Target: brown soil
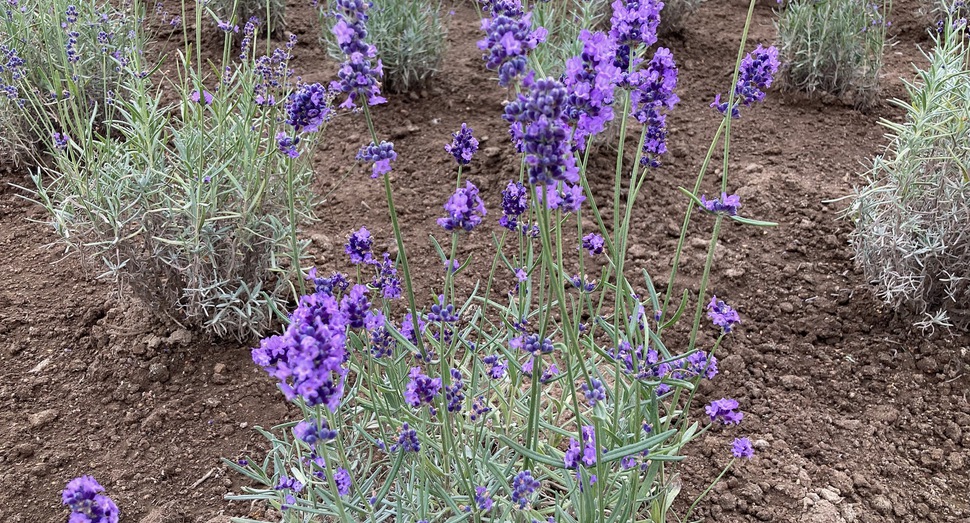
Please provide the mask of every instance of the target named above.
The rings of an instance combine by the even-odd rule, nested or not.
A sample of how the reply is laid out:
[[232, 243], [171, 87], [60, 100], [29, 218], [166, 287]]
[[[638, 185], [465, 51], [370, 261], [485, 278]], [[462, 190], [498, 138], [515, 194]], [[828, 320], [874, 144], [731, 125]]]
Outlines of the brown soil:
[[[901, 112], [885, 103], [866, 115], [833, 100], [814, 101], [773, 91], [762, 106], [746, 110], [733, 129], [732, 187], [743, 197], [746, 215], [781, 223], [775, 230], [727, 227], [713, 278], [715, 292], [740, 308], [744, 323], [720, 350], [722, 375], [702, 389], [702, 400], [736, 396], [746, 410], [742, 430], [756, 442], [757, 456], [731, 470], [698, 512], [710, 521], [839, 522], [925, 521], [970, 523], [970, 334], [953, 332], [919, 333], [876, 300], [852, 261], [847, 239], [851, 224], [838, 218], [843, 204], [829, 202], [850, 192], [863, 163], [885, 147], [879, 117], [898, 120]], [[295, 415], [269, 378], [250, 361], [249, 347], [206, 340], [157, 321], [115, 287], [94, 278], [99, 269], [48, 245], [55, 240], [42, 212], [10, 184], [31, 185], [24, 171], [9, 168], [0, 175], [0, 282], [0, 464], [0, 521], [65, 521], [59, 493], [68, 480], [80, 474], [95, 474], [120, 506], [124, 521], [177, 523], [249, 514], [250, 506], [223, 501], [224, 494], [239, 491], [241, 480], [220, 464], [220, 458], [262, 453], [254, 425], [270, 426]], [[427, 240], [454, 176], [442, 146], [467, 121], [484, 143], [468, 175], [480, 186], [490, 209], [498, 209], [500, 189], [518, 171], [499, 112], [506, 94], [485, 74], [475, 42], [479, 37], [474, 9], [462, 3], [449, 21], [449, 54], [440, 77], [423, 91], [394, 97], [375, 114], [381, 133], [394, 139], [400, 158], [395, 168], [395, 196], [420, 289], [439, 282], [442, 270]], [[685, 32], [667, 41], [680, 65], [680, 103], [669, 119], [671, 155], [654, 175], [635, 215], [630, 258], [656, 275], [667, 273], [685, 200], [675, 188], [692, 183], [716, 125], [707, 103], [728, 83], [747, 1], [708, 0], [694, 16]], [[391, 236], [382, 189], [351, 161], [366, 132], [360, 117], [343, 117], [334, 123], [316, 157], [321, 221], [308, 228], [319, 268], [345, 269], [341, 245], [348, 233], [365, 224], [390, 246]], [[888, 51], [883, 86], [886, 97], [903, 97], [900, 76], [910, 79], [928, 20], [912, 0], [895, 2], [895, 46]], [[726, 449], [736, 431], [712, 431], [689, 450], [683, 496], [697, 496], [727, 462]], [[290, 28], [301, 38], [294, 65], [308, 81], [327, 81], [335, 68], [316, 44], [317, 19], [302, 2], [289, 10]], [[758, 7], [750, 42], [770, 42], [774, 37], [772, 1]], [[598, 195], [611, 195], [609, 153], [604, 151], [593, 163]], [[697, 281], [703, 264], [703, 249], [691, 242], [685, 255], [684, 280]], [[462, 244], [460, 258], [486, 259], [488, 234], [476, 234]], [[480, 274], [463, 275], [466, 285]]]

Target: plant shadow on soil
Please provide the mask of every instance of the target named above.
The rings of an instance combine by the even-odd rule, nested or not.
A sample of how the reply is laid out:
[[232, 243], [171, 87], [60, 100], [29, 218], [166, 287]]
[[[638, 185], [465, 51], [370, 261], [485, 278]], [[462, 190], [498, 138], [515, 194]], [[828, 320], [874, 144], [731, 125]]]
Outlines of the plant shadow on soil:
[[[683, 499], [698, 495], [728, 461], [731, 438], [745, 434], [755, 442], [756, 458], [736, 464], [697, 513], [718, 522], [793, 522], [970, 521], [970, 337], [965, 333], [920, 334], [878, 302], [853, 264], [847, 238], [851, 224], [838, 218], [842, 204], [825, 202], [849, 193], [866, 159], [882, 151], [885, 143], [878, 118], [900, 119], [900, 111], [884, 103], [865, 115], [834, 101], [810, 101], [773, 90], [764, 105], [746, 110], [734, 127], [731, 186], [743, 197], [745, 215], [780, 223], [776, 229], [727, 227], [716, 261], [712, 291], [738, 307], [744, 322], [719, 350], [721, 376], [703, 385], [697, 405], [724, 396], [738, 398], [746, 414], [741, 427], [713, 430], [686, 450]], [[94, 278], [99, 269], [48, 245], [56, 239], [39, 208], [23, 200], [12, 184], [30, 184], [24, 170], [8, 167], [0, 175], [0, 282], [0, 464], [0, 521], [64, 521], [59, 490], [77, 474], [94, 474], [118, 503], [125, 521], [161, 522], [222, 521], [220, 515], [260, 517], [260, 508], [222, 499], [242, 486], [241, 479], [220, 464], [220, 457], [260, 456], [265, 449], [253, 426], [272, 426], [296, 416], [267, 376], [251, 362], [248, 345], [211, 342], [154, 319], [137, 304], [121, 299], [117, 287]], [[498, 209], [500, 190], [518, 171], [500, 112], [505, 94], [485, 72], [475, 42], [480, 37], [474, 9], [463, 2], [448, 21], [450, 50], [440, 78], [412, 95], [398, 95], [375, 112], [380, 133], [393, 139], [400, 156], [394, 171], [395, 192], [418, 288], [428, 296], [444, 277], [428, 240], [455, 173], [443, 146], [463, 121], [472, 126], [483, 145], [467, 174], [481, 189], [489, 209]], [[667, 274], [685, 202], [676, 187], [692, 183], [717, 121], [706, 104], [728, 83], [747, 2], [710, 0], [696, 13], [684, 33], [666, 42], [680, 65], [679, 104], [669, 118], [671, 152], [651, 178], [634, 214], [630, 259], [655, 275]], [[392, 241], [382, 190], [352, 159], [367, 132], [360, 117], [346, 116], [335, 120], [315, 157], [321, 221], [307, 227], [317, 266], [324, 272], [347, 269], [341, 246], [347, 234], [365, 224], [389, 248]], [[900, 77], [911, 78], [928, 23], [912, 0], [895, 4], [895, 46], [887, 51], [884, 97], [903, 97]], [[293, 65], [308, 82], [329, 80], [336, 67], [316, 44], [317, 17], [303, 4], [290, 6], [290, 28], [300, 39]], [[486, 272], [491, 233], [483, 230], [463, 239], [458, 256], [478, 259], [457, 282], [467, 290]], [[683, 275], [687, 285], [699, 280], [710, 224], [698, 217], [684, 256]], [[605, 150], [594, 158], [591, 173], [597, 197], [611, 197], [612, 156]], [[774, 39], [772, 1], [758, 6], [750, 43]]]

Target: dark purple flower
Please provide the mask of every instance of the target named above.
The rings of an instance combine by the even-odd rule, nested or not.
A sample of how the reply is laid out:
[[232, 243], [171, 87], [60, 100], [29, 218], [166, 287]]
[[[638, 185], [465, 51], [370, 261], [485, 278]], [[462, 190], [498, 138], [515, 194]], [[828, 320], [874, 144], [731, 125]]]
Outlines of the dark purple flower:
[[553, 342], [548, 338], [540, 339], [538, 334], [523, 335], [513, 338], [509, 343], [510, 347], [522, 350], [531, 354], [534, 356], [538, 354], [551, 354], [554, 350]]
[[371, 248], [372, 248], [373, 240], [369, 232], [365, 227], [361, 227], [359, 230], [351, 234], [345, 247], [345, 252], [350, 256], [350, 260], [353, 264], [370, 263], [373, 259]]
[[462, 123], [461, 129], [453, 134], [453, 142], [445, 146], [445, 150], [453, 156], [459, 165], [468, 165], [478, 148], [479, 143], [472, 133], [472, 129], [467, 127], [466, 123]]
[[346, 496], [350, 493], [352, 481], [349, 472], [345, 469], [339, 466], [337, 470], [334, 474], [334, 480], [337, 486], [337, 491], [340, 496]]
[[664, 4], [658, 0], [615, 0], [612, 4], [613, 11], [609, 36], [616, 47], [615, 65], [623, 72], [629, 72], [635, 64], [631, 63], [635, 49], [642, 44], [646, 47], [652, 46], [657, 40], [657, 30], [660, 20], [660, 12]]
[[366, 42], [367, 34], [366, 22], [368, 18], [366, 12], [371, 4], [362, 0], [336, 0], [333, 15], [337, 21], [332, 30], [339, 46], [347, 58], [338, 71], [339, 81], [331, 82], [331, 87], [346, 94], [347, 98], [340, 106], [344, 108], [355, 109], [357, 99], [365, 98], [368, 105], [376, 105], [387, 101], [380, 94], [380, 79], [383, 75], [382, 64], [378, 59], [374, 65], [371, 60], [377, 56], [376, 48]]
[[[747, 54], [740, 64], [738, 79], [735, 88], [735, 105], [731, 108], [732, 118], [740, 118], [739, 105], [749, 106], [754, 103], [763, 101], [766, 95], [764, 90], [770, 87], [773, 81], [773, 77], [779, 68], [778, 51], [776, 47], [772, 46], [765, 48], [760, 44], [753, 52]], [[723, 114], [727, 112], [729, 102], [721, 102], [719, 93], [710, 106]]]
[[218, 21], [218, 28], [225, 32], [230, 32], [239, 33], [239, 25], [234, 25], [229, 22]]
[[[402, 335], [412, 343], [417, 345], [417, 338], [414, 331], [414, 319], [409, 311], [405, 315], [401, 323], [401, 327], [400, 331]], [[417, 325], [420, 336], [424, 334], [427, 326], [427, 324], [420, 314], [417, 315]]]
[[529, 498], [540, 486], [540, 482], [533, 478], [530, 470], [524, 470], [517, 474], [513, 480], [512, 486], [513, 490], [511, 496], [512, 502], [517, 505], [519, 509], [525, 509], [530, 502]]
[[735, 458], [746, 458], [750, 459], [754, 454], [754, 450], [751, 442], [749, 438], [736, 438], [732, 443], [732, 453]]
[[299, 157], [300, 153], [296, 146], [301, 142], [301, 138], [298, 136], [289, 137], [285, 132], [281, 131], [276, 135], [278, 149], [292, 159]]
[[405, 401], [413, 408], [417, 408], [424, 404], [432, 405], [436, 395], [438, 395], [442, 387], [442, 378], [432, 378], [422, 373], [420, 367], [413, 367], [409, 373], [410, 380], [407, 385], [404, 394]]
[[400, 449], [404, 452], [420, 452], [420, 443], [417, 437], [415, 430], [410, 428], [408, 423], [404, 422], [400, 431], [398, 441], [390, 447], [390, 452], [395, 452]]
[[598, 403], [606, 400], [606, 390], [604, 384], [599, 379], [592, 379], [590, 384], [583, 383], [581, 388], [587, 400], [591, 406], [595, 406]]
[[316, 132], [328, 118], [330, 114], [330, 93], [319, 83], [301, 85], [299, 89], [290, 96], [286, 109], [288, 117], [286, 123], [292, 126], [297, 133], [306, 132]]
[[476, 422], [479, 418], [483, 419], [486, 414], [492, 410], [485, 401], [483, 396], [477, 396], [473, 402], [472, 407], [472, 411], [469, 416], [471, 421]]
[[394, 262], [390, 259], [390, 255], [386, 251], [383, 255], [383, 261], [379, 262], [373, 258], [369, 263], [377, 268], [377, 274], [372, 282], [375, 288], [381, 291], [382, 297], [389, 300], [399, 299], [402, 295], [401, 282], [397, 275], [397, 271]]
[[498, 355], [489, 355], [484, 357], [482, 361], [487, 367], [486, 372], [489, 377], [494, 380], [500, 379], [504, 377], [508, 366], [507, 362]]
[[581, 291], [586, 292], [592, 292], [596, 287], [596, 281], [590, 281], [586, 276], [574, 275], [569, 281], [573, 286]]
[[687, 357], [687, 369], [691, 374], [699, 376], [703, 375], [709, 380], [713, 379], [718, 374], [717, 359], [713, 354], [709, 356], [705, 351], [698, 351]]
[[518, 228], [518, 218], [528, 210], [528, 191], [522, 183], [510, 181], [505, 189], [502, 193], [503, 198], [502, 202], [503, 216], [499, 222], [501, 226], [514, 231]]
[[463, 393], [464, 385], [460, 371], [456, 369], [451, 369], [450, 373], [452, 378], [452, 384], [445, 387], [445, 397], [447, 404], [447, 410], [450, 412], [460, 412], [462, 408], [465, 397]]
[[351, 287], [350, 291], [343, 296], [340, 301], [340, 311], [345, 319], [348, 326], [352, 328], [361, 328], [365, 326], [366, 316], [370, 308], [370, 304], [367, 297], [370, 291], [366, 285], [356, 284]]
[[428, 321], [434, 322], [451, 323], [458, 321], [458, 317], [455, 313], [455, 308], [453, 304], [446, 304], [445, 301], [444, 295], [438, 295], [438, 302], [431, 306], [431, 311], [427, 316]]
[[604, 238], [599, 233], [589, 233], [582, 238], [582, 248], [586, 249], [591, 256], [602, 254], [604, 252], [605, 242]]
[[302, 421], [293, 427], [292, 431], [295, 437], [312, 446], [318, 441], [326, 441], [334, 439], [337, 435], [337, 431], [331, 430], [326, 419], [321, 419], [318, 421], [312, 419], [309, 421]]
[[259, 26], [260, 22], [257, 16], [253, 16], [244, 24], [243, 33], [244, 36], [241, 42], [240, 59], [241, 60], [245, 61], [249, 59], [249, 52], [251, 48], [251, 44], [255, 34], [256, 30]]
[[304, 488], [304, 484], [295, 478], [291, 478], [284, 475], [280, 477], [279, 481], [275, 487], [274, 485], [274, 490], [290, 490], [295, 492], [299, 492]]
[[493, 507], [493, 501], [486, 487], [482, 486], [477, 486], [475, 489], [475, 502], [478, 509], [483, 512], [487, 512]]
[[371, 344], [370, 350], [374, 358], [378, 359], [392, 355], [397, 342], [387, 327], [387, 321], [384, 315], [380, 311], [372, 310], [367, 313], [365, 321], [365, 326], [370, 336]]
[[586, 137], [600, 133], [614, 116], [612, 106], [615, 87], [620, 77], [620, 72], [613, 62], [615, 52], [613, 42], [602, 32], [591, 33], [585, 29], [580, 32], [579, 40], [583, 43], [583, 50], [581, 54], [567, 60], [563, 81], [568, 92], [565, 111], [566, 120], [575, 128], [573, 139], [581, 151], [585, 147]]
[[628, 75], [628, 82], [631, 88], [632, 115], [647, 127], [640, 164], [656, 167], [660, 165], [658, 157], [667, 152], [666, 143], [667, 132], [664, 111], [670, 110], [680, 99], [674, 92], [677, 83], [678, 73], [675, 61], [669, 49], [662, 48], [657, 49], [647, 67]]
[[397, 160], [397, 154], [394, 150], [394, 143], [383, 141], [378, 146], [373, 142], [366, 146], [362, 147], [355, 157], [358, 160], [374, 162], [371, 178], [376, 178], [391, 171], [391, 162]]
[[483, 201], [479, 196], [479, 190], [472, 182], [466, 181], [466, 187], [457, 189], [444, 206], [444, 209], [448, 212], [448, 216], [438, 219], [436, 223], [448, 231], [456, 231], [461, 230], [470, 231], [480, 224], [487, 212]]
[[536, 48], [539, 43], [544, 41], [547, 34], [546, 30], [540, 27], [532, 31], [531, 13], [522, 13], [520, 9], [494, 11], [494, 18], [483, 18], [481, 28], [486, 33], [486, 37], [477, 43], [478, 48], [486, 52], [483, 57], [486, 62], [486, 68], [498, 72], [499, 86], [508, 87], [513, 80], [525, 73], [527, 65], [526, 55], [531, 50]]
[[722, 193], [721, 198], [717, 198], [713, 200], [707, 200], [706, 195], [702, 195], [700, 199], [702, 206], [708, 211], [714, 213], [723, 213], [732, 216], [736, 216], [741, 204], [739, 195], [729, 195]]
[[738, 401], [732, 399], [724, 398], [712, 401], [705, 409], [711, 420], [713, 422], [719, 419], [725, 424], [732, 424], [736, 425], [740, 423], [743, 417], [743, 413], [735, 410], [739, 407]]
[[516, 100], [506, 105], [503, 118], [510, 123], [510, 133], [520, 152], [524, 152], [529, 176], [529, 183], [535, 185], [547, 185], [560, 181], [578, 182], [578, 169], [575, 157], [569, 142], [569, 130], [564, 120], [564, 113], [567, 91], [563, 84], [551, 78], [535, 80], [527, 77], [522, 85], [529, 90], [524, 94], [519, 94]]
[[315, 266], [308, 271], [307, 279], [313, 282], [317, 293], [333, 296], [336, 291], [342, 291], [349, 287], [349, 283], [345, 275], [334, 272], [330, 278], [325, 278], [317, 277], [317, 271]]
[[52, 138], [55, 149], [63, 151], [68, 147], [70, 139], [66, 133], [54, 132], [52, 134]]
[[734, 325], [740, 323], [739, 314], [722, 300], [718, 300], [716, 296], [712, 296], [711, 300], [707, 306], [708, 316], [714, 324], [722, 328], [725, 333], [731, 332]]
[[575, 469], [581, 464], [587, 467], [591, 467], [595, 465], [597, 461], [596, 454], [596, 440], [594, 427], [590, 425], [582, 426], [582, 448], [580, 448], [580, 443], [574, 438], [570, 437], [570, 442], [569, 447], [564, 457], [564, 464], [567, 469]]

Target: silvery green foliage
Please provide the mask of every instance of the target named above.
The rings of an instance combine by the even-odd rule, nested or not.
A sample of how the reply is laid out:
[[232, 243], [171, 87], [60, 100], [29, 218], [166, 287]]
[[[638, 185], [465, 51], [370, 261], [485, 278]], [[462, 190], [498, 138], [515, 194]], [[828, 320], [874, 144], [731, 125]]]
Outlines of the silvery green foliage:
[[[369, 42], [378, 49], [378, 58], [382, 61], [384, 76], [383, 89], [393, 92], [407, 92], [423, 84], [438, 72], [444, 52], [446, 31], [442, 19], [442, 4], [436, 0], [376, 0], [368, 11], [367, 29]], [[321, 42], [335, 59], [344, 59], [331, 31], [334, 21], [326, 2], [320, 2]]]
[[[268, 327], [274, 319], [272, 309], [281, 307], [295, 294], [291, 282], [300, 281], [299, 268], [306, 244], [296, 239], [296, 224], [312, 217], [311, 184], [313, 172], [305, 163], [278, 151], [275, 136], [283, 116], [281, 105], [269, 106], [256, 104], [252, 87], [256, 82], [251, 62], [225, 78], [217, 90], [193, 91], [193, 85], [202, 85], [195, 73], [181, 85], [183, 96], [175, 107], [163, 106], [148, 80], [135, 78], [120, 91], [116, 105], [118, 113], [106, 134], [90, 127], [72, 135], [66, 147], [55, 150], [52, 163], [34, 174], [35, 198], [50, 214], [52, 224], [68, 247], [79, 251], [104, 266], [104, 274], [126, 284], [154, 313], [217, 336], [249, 337]], [[301, 149], [313, 141], [305, 136]]]
[[[136, 3], [72, 2], [65, 0], [21, 0], [7, 3], [0, 14], [0, 47], [3, 51], [0, 61], [0, 113], [0, 145], [18, 157], [28, 156], [49, 145], [52, 132], [71, 132], [76, 125], [86, 126], [92, 120], [99, 122], [109, 119], [113, 116], [112, 98], [125, 78], [141, 73], [137, 56], [146, 39], [141, 21], [146, 16]], [[14, 55], [25, 63], [13, 68], [10, 60]]]
[[878, 93], [878, 76], [882, 65], [887, 25], [886, 18], [891, 6], [891, 1], [874, 2], [863, 0], [789, 0], [780, 13], [777, 27], [784, 82], [788, 89], [803, 91], [811, 95], [826, 93], [839, 97], [846, 96], [857, 107], [864, 109], [872, 105]]
[[285, 14], [286, 0], [209, 0], [207, 5], [220, 21], [230, 23], [241, 28], [249, 20], [254, 17], [261, 21], [260, 27], [265, 28], [273, 35], [280, 35], [286, 27]]
[[546, 75], [557, 76], [562, 73], [567, 59], [580, 53], [583, 47], [579, 39], [580, 32], [585, 29], [592, 31], [596, 28], [609, 29], [611, 12], [610, 0], [559, 0], [561, 1], [536, 2], [532, 5], [533, 27], [544, 27], [548, 32], [545, 42], [530, 53], [530, 62], [536, 70], [543, 71]]
[[875, 286], [880, 297], [897, 309], [912, 314], [918, 325], [926, 327], [938, 324], [965, 327], [970, 323], [970, 167], [970, 71], [967, 61], [967, 44], [964, 37], [965, 25], [953, 26], [951, 21], [937, 40], [935, 48], [927, 55], [929, 68], [918, 71], [918, 83], [906, 84], [910, 101], [894, 101], [907, 112], [903, 123], [882, 122], [890, 131], [891, 141], [885, 153], [875, 158], [867, 176], [870, 184], [857, 190], [848, 213], [857, 226], [851, 237], [857, 263]]

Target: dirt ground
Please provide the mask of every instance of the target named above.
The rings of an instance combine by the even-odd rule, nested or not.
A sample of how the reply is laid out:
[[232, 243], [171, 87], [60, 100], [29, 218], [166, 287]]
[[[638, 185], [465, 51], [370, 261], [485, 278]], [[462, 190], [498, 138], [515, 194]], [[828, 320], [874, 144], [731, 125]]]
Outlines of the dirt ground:
[[[865, 114], [835, 100], [812, 101], [773, 89], [764, 104], [747, 110], [734, 127], [731, 186], [741, 195], [746, 215], [780, 223], [774, 230], [727, 226], [715, 267], [712, 290], [739, 308], [744, 322], [719, 350], [721, 375], [701, 390], [701, 401], [732, 395], [745, 407], [744, 430], [756, 444], [756, 458], [737, 465], [702, 506], [699, 515], [718, 522], [970, 522], [970, 335], [964, 332], [921, 333], [879, 303], [854, 265], [847, 239], [851, 224], [838, 216], [845, 203], [832, 201], [851, 192], [864, 163], [886, 146], [879, 118], [899, 120], [901, 111], [884, 102]], [[251, 362], [249, 346], [208, 340], [154, 319], [112, 284], [96, 279], [98, 268], [49, 245], [55, 238], [41, 209], [25, 200], [14, 184], [29, 184], [26, 169], [0, 167], [0, 451], [0, 522], [66, 521], [59, 493], [68, 480], [83, 473], [96, 476], [120, 507], [125, 522], [168, 523], [223, 521], [220, 516], [247, 516], [253, 507], [222, 499], [241, 488], [241, 479], [220, 464], [220, 458], [262, 454], [261, 441], [252, 427], [273, 425], [294, 415], [270, 378]], [[449, 192], [454, 170], [442, 147], [463, 121], [474, 129], [482, 147], [467, 175], [477, 183], [497, 221], [501, 189], [518, 169], [500, 110], [507, 94], [486, 74], [475, 42], [480, 36], [475, 10], [464, 2], [448, 17], [449, 49], [440, 77], [415, 94], [394, 96], [375, 112], [380, 134], [392, 138], [400, 156], [394, 171], [395, 196], [419, 287], [439, 281], [442, 271], [427, 240]], [[676, 187], [692, 183], [717, 124], [709, 101], [728, 84], [747, 1], [707, 0], [682, 32], [664, 40], [680, 64], [679, 104], [669, 117], [671, 154], [652, 176], [635, 216], [630, 258], [656, 275], [667, 273], [685, 203]], [[320, 270], [344, 269], [343, 240], [364, 224], [388, 247], [392, 241], [382, 188], [351, 160], [367, 134], [361, 117], [336, 119], [315, 157], [321, 220], [306, 228]], [[900, 77], [911, 79], [932, 18], [920, 14], [917, 0], [894, 1], [893, 37], [882, 79], [884, 98], [904, 96]], [[293, 65], [308, 82], [329, 80], [335, 68], [317, 44], [318, 21], [303, 2], [289, 5], [290, 28], [300, 39]], [[688, 450], [682, 496], [689, 499], [701, 492], [727, 462], [725, 449], [734, 434], [714, 429]], [[758, 6], [750, 41], [769, 43], [774, 39], [773, 0]], [[591, 177], [603, 198], [612, 194], [611, 154], [604, 150], [594, 158]], [[688, 284], [699, 279], [706, 247], [690, 242], [682, 270]], [[483, 258], [490, 246], [487, 233], [465, 240], [459, 256]]]

